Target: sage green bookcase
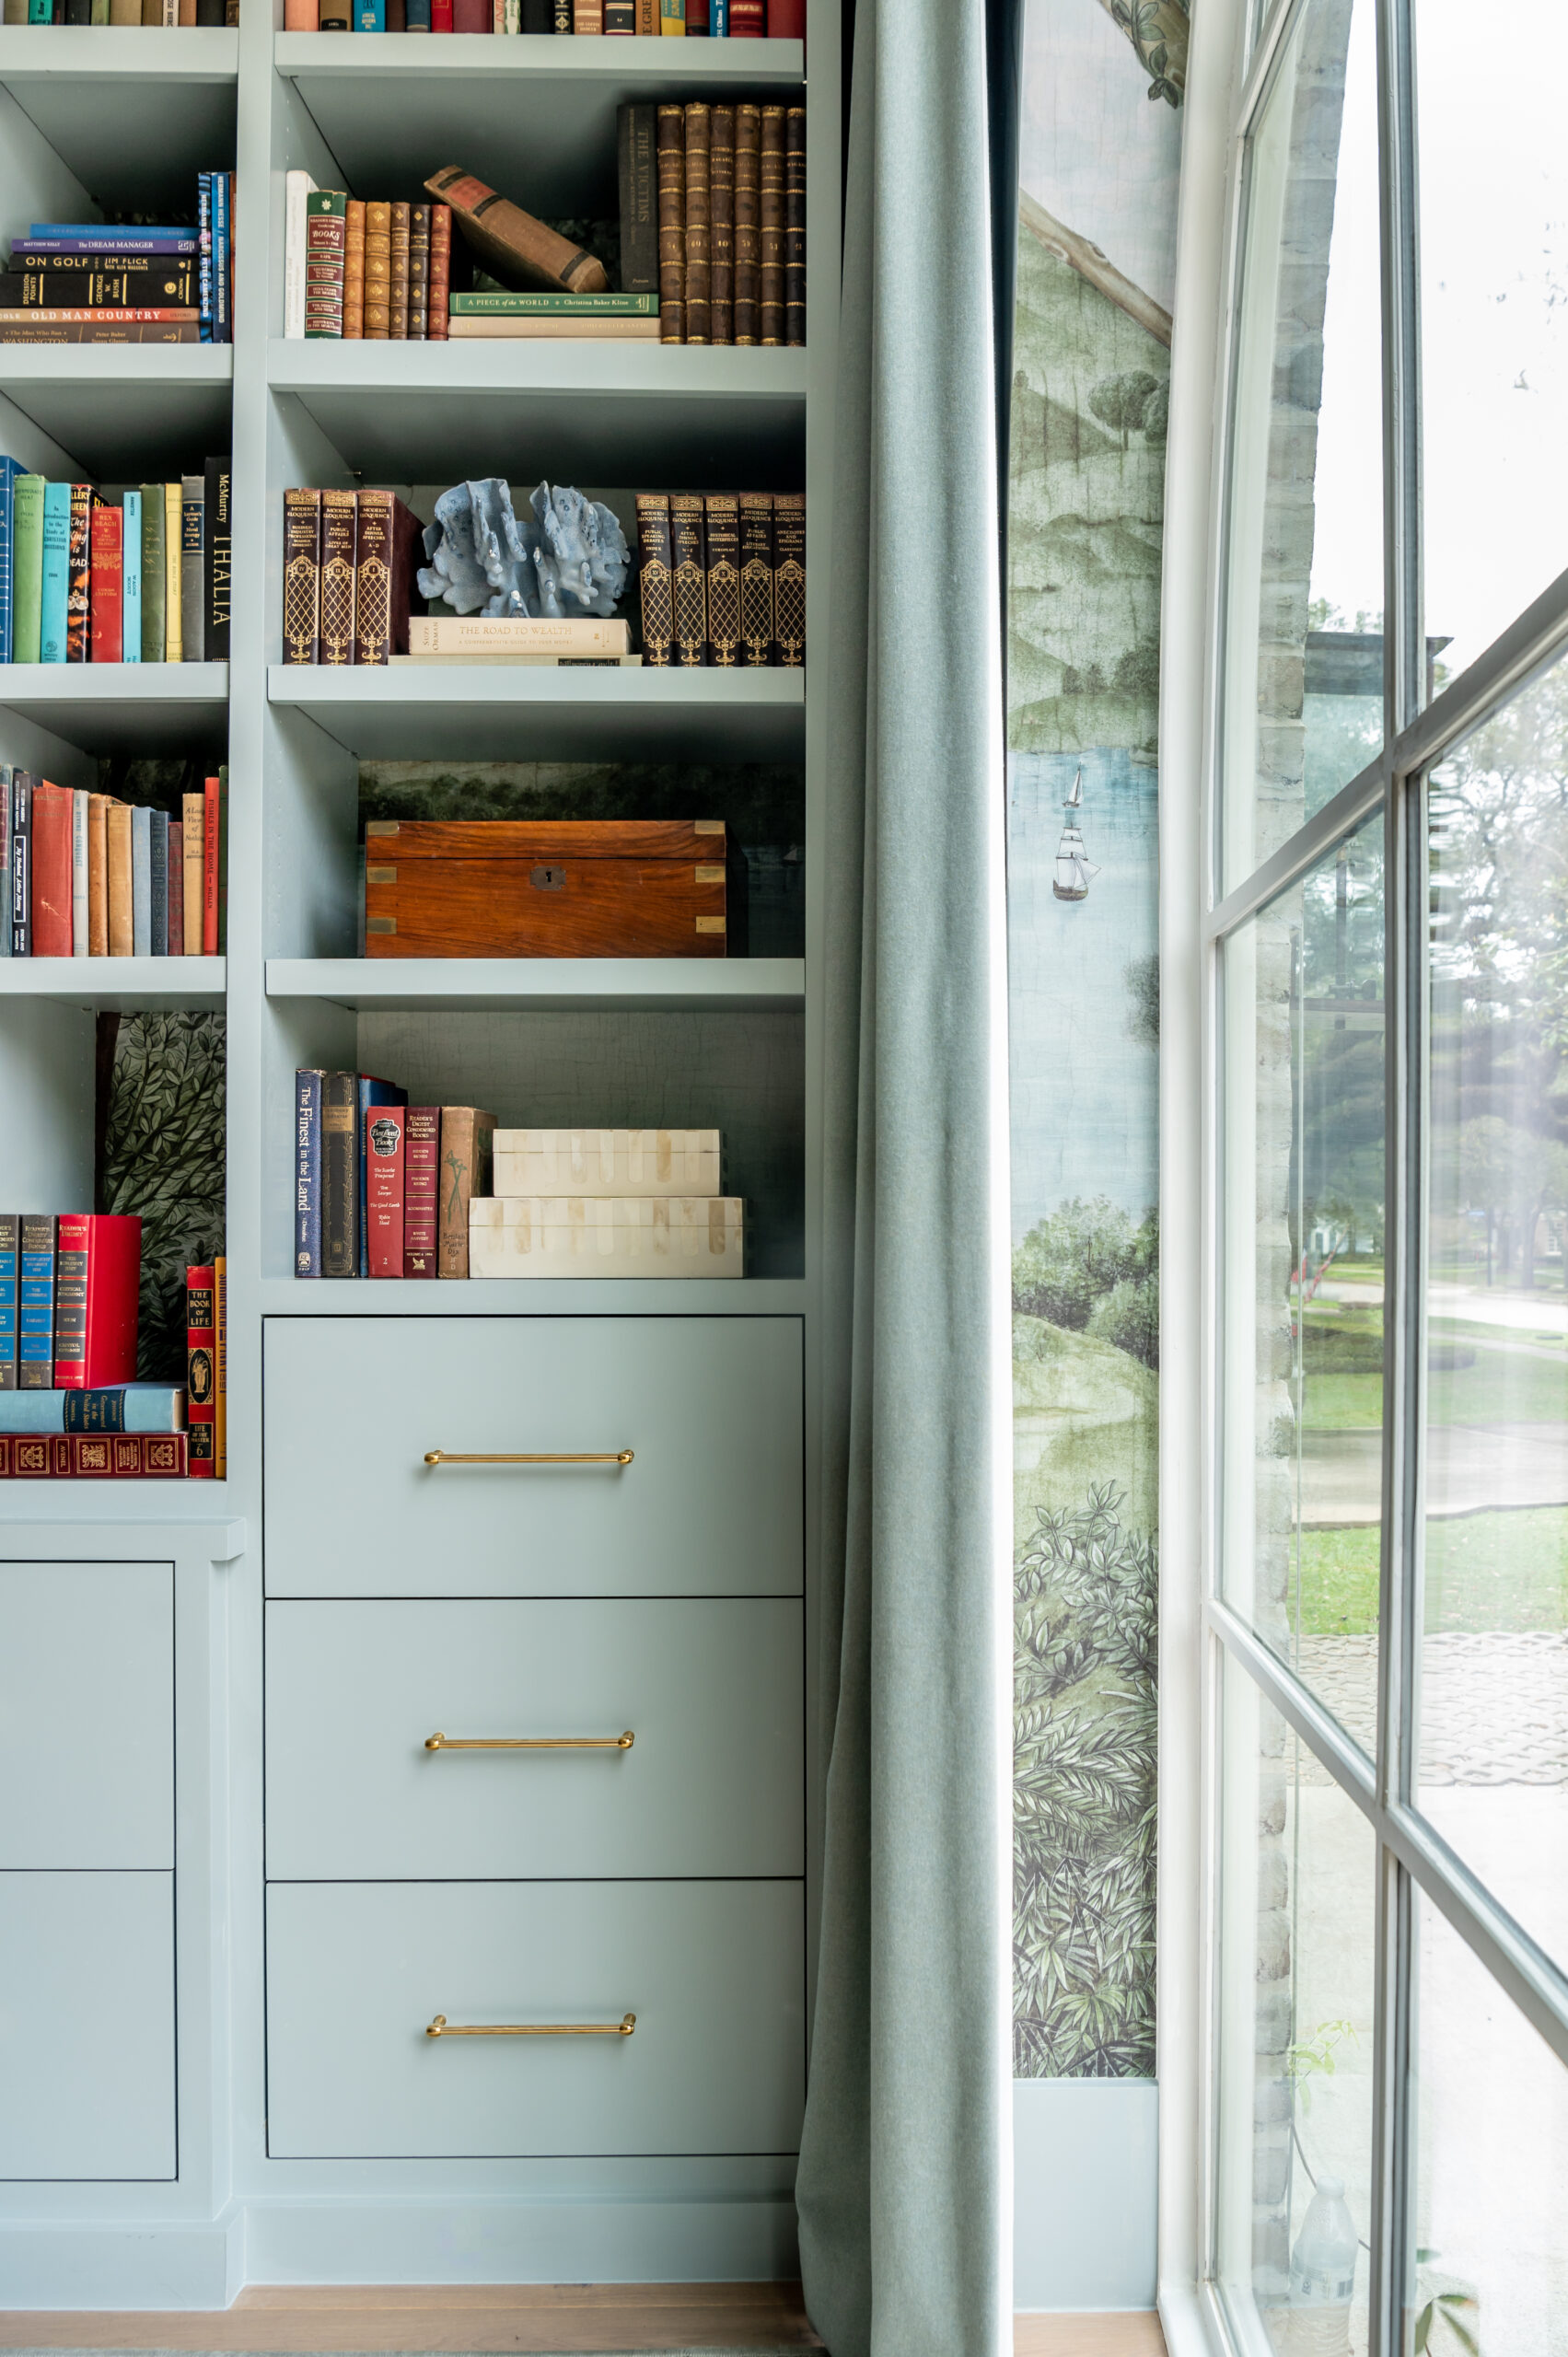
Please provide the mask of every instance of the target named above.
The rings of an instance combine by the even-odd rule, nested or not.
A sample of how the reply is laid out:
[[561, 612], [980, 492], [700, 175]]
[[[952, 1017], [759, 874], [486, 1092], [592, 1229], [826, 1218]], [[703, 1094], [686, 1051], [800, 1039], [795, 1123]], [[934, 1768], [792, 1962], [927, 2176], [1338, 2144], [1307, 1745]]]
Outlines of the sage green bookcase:
[[[331, 1414], [285, 1417], [263, 1368], [287, 1364], [291, 1398], [326, 1398], [349, 1344], [365, 1399], [430, 1363], [478, 1362], [453, 1321], [563, 1321], [611, 1352], [623, 1320], [678, 1325], [679, 1378], [725, 1404], [729, 1337], [799, 1466], [789, 1747], [801, 1819], [809, 1723], [818, 1329], [823, 694], [839, 250], [840, 30], [834, 0], [811, 0], [808, 81], [803, 45], [791, 43], [290, 34], [261, 0], [236, 29], [0, 29], [0, 227], [189, 201], [192, 174], [231, 163], [238, 177], [233, 347], [0, 349], [0, 449], [52, 479], [166, 480], [232, 448], [234, 588], [228, 664], [0, 670], [0, 756], [72, 786], [107, 752], [189, 752], [227, 762], [231, 781], [226, 959], [0, 960], [0, 1206], [61, 1210], [91, 1204], [96, 1013], [204, 1008], [227, 1025], [228, 1473], [223, 1482], [0, 1485], [0, 1655], [28, 1663], [38, 1724], [74, 1727], [72, 1693], [108, 1697], [85, 1735], [41, 1769], [34, 1759], [26, 1813], [48, 1840], [0, 1845], [0, 1972], [32, 1957], [28, 2003], [42, 2008], [19, 2048], [0, 2037], [0, 2117], [9, 2098], [66, 2126], [31, 2158], [0, 2130], [0, 2306], [209, 2307], [250, 2282], [667, 2280], [787, 2276], [794, 2270], [793, 2157], [787, 2149], [583, 2150], [570, 2132], [552, 2153], [285, 2154], [269, 2130], [267, 1743], [309, 1760], [322, 1730], [278, 1725], [268, 1688], [268, 1553], [281, 1488], [344, 1506]], [[624, 99], [781, 98], [808, 105], [808, 344], [803, 351], [618, 344], [305, 343], [283, 339], [284, 173], [302, 166], [325, 186], [416, 199], [424, 175], [453, 160], [554, 215], [614, 213], [616, 109]], [[630, 516], [637, 488], [807, 488], [809, 607], [806, 671], [306, 670], [281, 665], [281, 541], [285, 489], [389, 483], [427, 512], [434, 492], [468, 474], [578, 482]], [[751, 960], [365, 962], [356, 956], [356, 771], [362, 759], [799, 764], [805, 774], [806, 957]], [[414, 1097], [489, 1104], [504, 1121], [715, 1120], [731, 1133], [738, 1191], [757, 1192], [752, 1268], [745, 1281], [298, 1283], [291, 1277], [296, 1067], [359, 1065], [403, 1080]], [[810, 1945], [781, 1948], [780, 1909], [811, 1918], [812, 1834], [783, 1881], [703, 1900], [701, 1968], [712, 1980], [715, 1941], [761, 1940], [759, 1981], [803, 2013]], [[96, 1832], [123, 1747], [157, 1743], [168, 1801], [110, 1857]], [[122, 2002], [166, 2026], [171, 2061], [153, 2095], [117, 2058], [112, 2021], [88, 2025], [106, 1969]], [[739, 1531], [748, 1512], [783, 1513], [736, 1411], [733, 1455], [703, 1468], [702, 1490]], [[61, 1617], [68, 1566], [124, 1567], [133, 1626], [97, 1611]], [[355, 1711], [392, 1673], [376, 1647], [338, 1641]], [[776, 1791], [759, 1803], [778, 1880]], [[343, 1979], [343, 1955], [317, 1956], [322, 1985]]]

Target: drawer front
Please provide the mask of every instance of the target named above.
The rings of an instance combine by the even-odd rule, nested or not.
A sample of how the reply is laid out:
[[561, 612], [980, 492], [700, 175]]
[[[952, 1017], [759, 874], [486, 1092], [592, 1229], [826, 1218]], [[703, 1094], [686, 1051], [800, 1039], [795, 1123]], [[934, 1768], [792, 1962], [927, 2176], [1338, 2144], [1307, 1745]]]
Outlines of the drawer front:
[[[802, 1607], [796, 1599], [270, 1602], [267, 1608], [267, 1852], [269, 1875], [287, 1881], [509, 1876], [799, 1875], [802, 1859]], [[427, 1738], [617, 1737], [630, 1730], [632, 1747], [526, 1751], [427, 1749]]]
[[[273, 2157], [476, 2157], [793, 2152], [797, 2144], [804, 2089], [803, 1902], [798, 1882], [272, 1886], [268, 1895], [268, 2149]], [[430, 2037], [428, 2024], [620, 2023], [629, 2011], [637, 2016], [633, 2036]]]
[[[798, 1595], [802, 1586], [802, 1353], [798, 1319], [708, 1317], [462, 1318], [271, 1318], [266, 1329], [266, 1582], [270, 1596]], [[426, 1453], [611, 1453], [631, 1449], [629, 1466], [427, 1466]]]
[[163, 1873], [26, 1873], [0, 1874], [0, 2177], [10, 2179], [170, 2179], [176, 2175], [173, 1876]]
[[168, 1563], [8, 1562], [0, 1565], [0, 1869], [170, 1869], [173, 1864], [173, 1571]]

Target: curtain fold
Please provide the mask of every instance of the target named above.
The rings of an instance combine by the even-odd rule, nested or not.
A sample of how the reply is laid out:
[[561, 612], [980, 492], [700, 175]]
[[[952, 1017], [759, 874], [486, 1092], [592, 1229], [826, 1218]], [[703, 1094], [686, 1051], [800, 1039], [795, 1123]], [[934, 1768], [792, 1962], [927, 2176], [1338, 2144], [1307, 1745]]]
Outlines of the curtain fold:
[[851, 109], [832, 524], [825, 916], [823, 1454], [819, 1699], [824, 1774], [821, 1935], [809, 2084], [797, 2189], [806, 2304], [833, 2357], [1002, 2357], [1011, 2347], [1008, 1771], [1010, 1487], [1003, 753], [987, 0], [858, 0]]

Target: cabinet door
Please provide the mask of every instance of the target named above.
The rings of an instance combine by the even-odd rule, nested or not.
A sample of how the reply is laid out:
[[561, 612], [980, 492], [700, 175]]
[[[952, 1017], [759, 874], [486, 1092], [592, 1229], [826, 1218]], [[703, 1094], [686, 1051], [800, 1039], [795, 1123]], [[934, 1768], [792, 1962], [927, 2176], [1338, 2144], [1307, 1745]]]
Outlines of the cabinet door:
[[31, 2179], [169, 2179], [176, 2175], [173, 1875], [164, 1873], [0, 1873], [0, 2177]]
[[[564, 1596], [799, 1595], [803, 1579], [802, 1349], [798, 1318], [713, 1317], [319, 1318], [269, 1318], [265, 1342], [266, 1586], [272, 1596]], [[428, 1454], [587, 1454], [629, 1451], [630, 1465], [428, 1465]]]
[[168, 1562], [6, 1562], [0, 1570], [0, 1869], [170, 1869], [173, 1864], [173, 1569]]

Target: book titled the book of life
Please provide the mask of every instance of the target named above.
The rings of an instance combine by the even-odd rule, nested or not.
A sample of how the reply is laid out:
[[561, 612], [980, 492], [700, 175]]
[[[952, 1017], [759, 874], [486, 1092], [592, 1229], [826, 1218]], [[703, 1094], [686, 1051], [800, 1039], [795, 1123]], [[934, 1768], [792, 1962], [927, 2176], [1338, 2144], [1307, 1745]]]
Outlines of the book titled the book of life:
[[623, 656], [630, 652], [630, 627], [623, 619], [589, 617], [561, 619], [476, 615], [469, 616], [411, 616], [409, 626], [410, 656], [448, 656], [467, 654], [572, 656]]

